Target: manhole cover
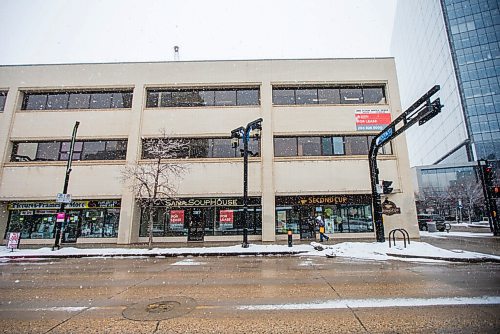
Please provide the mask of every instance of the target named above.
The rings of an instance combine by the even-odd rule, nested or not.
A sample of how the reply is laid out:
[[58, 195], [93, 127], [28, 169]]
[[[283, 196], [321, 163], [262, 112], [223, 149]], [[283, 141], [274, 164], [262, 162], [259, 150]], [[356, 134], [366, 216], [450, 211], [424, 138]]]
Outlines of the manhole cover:
[[187, 297], [177, 297], [164, 297], [149, 301], [140, 302], [129, 306], [122, 312], [122, 315], [129, 320], [152, 320], [150, 321], [164, 320], [181, 316], [188, 313], [193, 310], [196, 305], [196, 303], [194, 299]]

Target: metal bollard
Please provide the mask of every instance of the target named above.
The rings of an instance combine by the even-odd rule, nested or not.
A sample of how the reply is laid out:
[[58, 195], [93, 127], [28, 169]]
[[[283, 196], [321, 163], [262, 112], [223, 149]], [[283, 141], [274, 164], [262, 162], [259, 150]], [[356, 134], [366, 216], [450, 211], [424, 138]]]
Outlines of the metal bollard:
[[292, 247], [292, 230], [290, 229], [288, 229], [288, 247]]

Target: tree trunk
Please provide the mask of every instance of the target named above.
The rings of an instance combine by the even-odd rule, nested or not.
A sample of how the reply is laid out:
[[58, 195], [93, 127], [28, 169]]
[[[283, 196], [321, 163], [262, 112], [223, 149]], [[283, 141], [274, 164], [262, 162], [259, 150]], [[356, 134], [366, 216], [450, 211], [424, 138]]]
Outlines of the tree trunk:
[[149, 207], [149, 227], [148, 225], [149, 236], [148, 249], [150, 250], [152, 249], [153, 237], [153, 205], [150, 204]]

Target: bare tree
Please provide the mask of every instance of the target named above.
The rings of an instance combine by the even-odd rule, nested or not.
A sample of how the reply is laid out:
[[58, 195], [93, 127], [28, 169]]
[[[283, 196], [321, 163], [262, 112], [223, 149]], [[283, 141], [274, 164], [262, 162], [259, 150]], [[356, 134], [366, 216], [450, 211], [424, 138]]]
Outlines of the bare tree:
[[151, 161], [138, 163], [132, 165], [126, 166], [122, 173], [122, 182], [128, 185], [142, 209], [148, 214], [148, 234], [149, 238], [148, 247], [152, 250], [153, 236], [153, 221], [154, 207], [162, 203], [165, 199], [174, 197], [177, 194], [176, 181], [180, 179], [187, 170], [187, 166], [175, 160], [184, 156], [188, 146], [187, 141], [177, 138], [167, 137], [165, 130], [162, 130], [162, 137], [158, 138], [151, 138], [142, 140], [144, 159], [151, 159]]
[[472, 215], [475, 207], [482, 207], [484, 204], [484, 199], [482, 186], [481, 181], [477, 179], [475, 174], [467, 175], [459, 178], [454, 182], [449, 185], [448, 192], [456, 199], [456, 203], [460, 199], [463, 207], [467, 209], [469, 223], [471, 223]]

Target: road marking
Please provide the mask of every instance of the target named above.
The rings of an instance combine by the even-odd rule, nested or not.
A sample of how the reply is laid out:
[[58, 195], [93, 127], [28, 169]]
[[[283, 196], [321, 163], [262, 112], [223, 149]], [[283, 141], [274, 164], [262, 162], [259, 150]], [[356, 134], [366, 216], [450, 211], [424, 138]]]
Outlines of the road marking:
[[500, 304], [500, 297], [496, 296], [485, 296], [481, 297], [463, 297], [441, 298], [405, 298], [383, 299], [346, 299], [314, 302], [308, 303], [273, 304], [251, 305], [241, 305], [236, 308], [242, 310], [295, 310], [318, 309], [337, 309], [360, 308], [377, 308], [400, 307], [444, 306], [463, 305], [479, 305]]

